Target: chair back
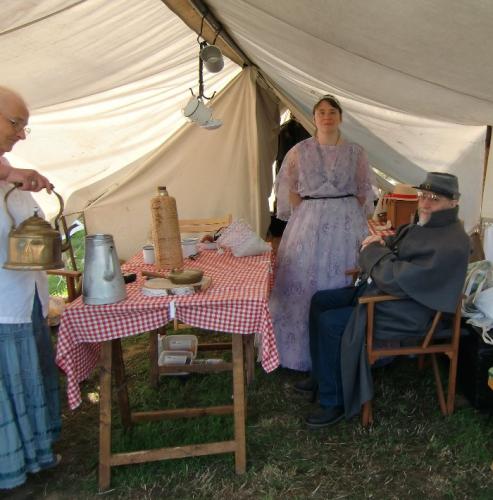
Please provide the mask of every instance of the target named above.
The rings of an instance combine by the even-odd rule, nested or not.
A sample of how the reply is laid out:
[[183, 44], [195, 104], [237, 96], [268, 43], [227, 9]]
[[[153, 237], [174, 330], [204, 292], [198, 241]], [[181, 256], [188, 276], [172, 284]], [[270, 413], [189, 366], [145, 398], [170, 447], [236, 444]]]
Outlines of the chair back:
[[180, 233], [212, 233], [217, 231], [231, 224], [232, 220], [232, 214], [228, 214], [221, 217], [197, 219], [185, 219], [179, 220], [179, 225]]

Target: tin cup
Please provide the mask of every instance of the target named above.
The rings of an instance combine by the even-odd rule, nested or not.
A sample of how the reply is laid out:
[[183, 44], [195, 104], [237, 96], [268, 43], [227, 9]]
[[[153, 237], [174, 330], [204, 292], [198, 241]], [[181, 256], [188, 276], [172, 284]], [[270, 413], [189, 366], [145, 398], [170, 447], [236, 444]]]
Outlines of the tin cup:
[[143, 260], [144, 264], [154, 264], [155, 262], [155, 257], [154, 246], [152, 245], [144, 245], [143, 248]]
[[199, 238], [195, 237], [191, 237], [187, 238], [183, 238], [181, 241], [183, 257], [187, 258], [197, 253], [197, 244], [199, 240]]

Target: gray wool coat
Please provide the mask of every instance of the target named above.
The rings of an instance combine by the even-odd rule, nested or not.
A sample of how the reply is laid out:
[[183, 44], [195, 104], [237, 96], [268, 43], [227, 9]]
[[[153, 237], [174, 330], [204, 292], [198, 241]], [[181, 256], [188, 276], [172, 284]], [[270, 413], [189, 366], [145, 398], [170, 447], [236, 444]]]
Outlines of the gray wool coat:
[[[367, 295], [384, 293], [404, 297], [404, 300], [377, 304], [375, 316], [375, 337], [379, 339], [400, 339], [424, 335], [436, 309], [450, 314], [454, 312], [462, 290], [466, 274], [470, 248], [469, 238], [458, 218], [458, 207], [432, 213], [430, 221], [423, 226], [412, 224], [399, 227], [396, 235], [385, 239], [385, 247], [375, 242], [361, 251], [359, 263], [364, 275], [371, 277], [371, 282], [360, 295]], [[366, 305], [357, 305], [345, 329], [341, 343], [341, 369], [346, 419], [360, 412], [362, 404], [373, 398], [373, 383], [365, 348], [366, 325]]]

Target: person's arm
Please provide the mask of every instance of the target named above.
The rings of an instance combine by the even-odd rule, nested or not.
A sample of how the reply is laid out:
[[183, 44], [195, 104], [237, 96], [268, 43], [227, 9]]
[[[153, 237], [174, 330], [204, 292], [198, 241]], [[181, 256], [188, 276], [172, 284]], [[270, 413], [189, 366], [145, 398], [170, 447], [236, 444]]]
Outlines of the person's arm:
[[302, 199], [298, 193], [290, 191], [289, 196], [289, 200], [292, 207], [295, 208], [299, 206], [302, 201]]
[[356, 197], [365, 212], [366, 216], [372, 215], [374, 210], [373, 202], [375, 197], [372, 186], [374, 182], [374, 174], [370, 167], [366, 151], [361, 147], [358, 153], [356, 172]]
[[301, 198], [298, 193], [298, 155], [295, 145], [287, 154], [284, 159], [280, 172], [276, 179], [275, 189], [277, 200], [277, 216], [279, 219], [287, 221], [291, 215], [293, 210], [301, 203]]
[[371, 277], [377, 288], [385, 293], [401, 297], [407, 295], [397, 282], [394, 272], [399, 260], [391, 249], [384, 245], [375, 241], [365, 246], [360, 253], [359, 260], [359, 265], [364, 275]]
[[51, 193], [52, 185], [48, 179], [40, 174], [36, 171], [31, 169], [21, 169], [13, 167], [3, 160], [0, 164], [0, 180], [12, 183], [20, 183], [19, 189], [26, 191], [32, 191], [37, 192], [43, 189], [48, 189], [46, 190]]

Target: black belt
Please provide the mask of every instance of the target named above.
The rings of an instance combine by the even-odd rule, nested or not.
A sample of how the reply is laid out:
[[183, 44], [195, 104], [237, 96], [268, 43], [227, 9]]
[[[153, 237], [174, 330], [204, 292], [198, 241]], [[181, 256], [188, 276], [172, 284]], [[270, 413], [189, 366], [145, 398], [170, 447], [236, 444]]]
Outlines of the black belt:
[[352, 194], [346, 194], [344, 195], [330, 196], [318, 197], [304, 196], [303, 195], [302, 200], [310, 200], [329, 199], [337, 199], [342, 198], [353, 197], [356, 195]]

